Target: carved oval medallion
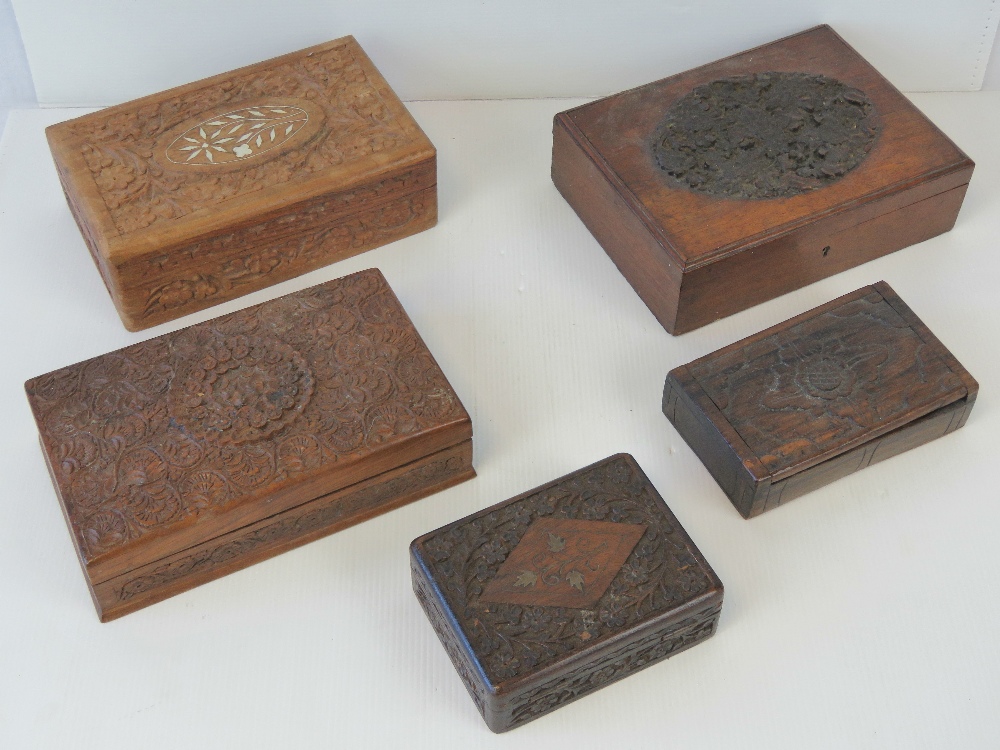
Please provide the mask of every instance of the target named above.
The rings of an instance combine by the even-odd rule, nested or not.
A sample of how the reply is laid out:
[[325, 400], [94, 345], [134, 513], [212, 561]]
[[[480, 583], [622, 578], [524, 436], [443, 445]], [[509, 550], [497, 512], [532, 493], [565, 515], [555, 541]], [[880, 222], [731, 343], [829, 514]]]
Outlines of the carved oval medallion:
[[292, 422], [309, 402], [314, 386], [314, 377], [303, 357], [288, 345], [272, 337], [237, 335], [218, 337], [197, 362], [186, 363], [173, 382], [171, 391], [172, 415], [185, 429], [199, 436], [211, 435], [220, 442], [240, 445], [264, 439]]
[[247, 107], [213, 116], [190, 127], [175, 138], [165, 149], [166, 158], [174, 164], [196, 166], [223, 165], [253, 158], [272, 151], [289, 142], [306, 129], [310, 119], [309, 113], [301, 107], [292, 105], [270, 104], [257, 107]]
[[798, 73], [771, 73], [724, 78], [697, 87], [668, 108], [653, 141], [654, 157], [672, 184], [721, 198], [749, 200], [789, 197], [834, 183], [863, 162], [874, 145], [878, 130], [875, 107], [863, 92], [826, 76]]

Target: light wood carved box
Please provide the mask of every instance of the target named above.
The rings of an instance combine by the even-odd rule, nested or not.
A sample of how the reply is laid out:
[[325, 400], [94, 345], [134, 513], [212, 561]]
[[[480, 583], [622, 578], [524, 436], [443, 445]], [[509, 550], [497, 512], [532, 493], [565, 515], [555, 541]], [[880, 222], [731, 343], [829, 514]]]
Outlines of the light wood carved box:
[[99, 615], [107, 621], [472, 477], [472, 422], [381, 273], [372, 269], [298, 292], [31, 379], [25, 384], [45, 458]]
[[488, 727], [497, 733], [511, 729], [703, 641], [716, 632], [723, 600], [723, 585], [630, 454], [616, 455], [422, 536], [411, 543], [411, 567], [414, 592]]
[[666, 379], [662, 410], [712, 474], [738, 511], [747, 519], [861, 469], [952, 432], [965, 424], [978, 394], [978, 383], [884, 281], [854, 292], [671, 371]]
[[233, 298], [426, 229], [437, 223], [436, 150], [354, 39], [347, 37], [51, 126], [46, 133], [69, 206], [127, 329], [140, 330]]
[[663, 327], [672, 334], [680, 334], [953, 228], [975, 164], [833, 30], [822, 25], [788, 38], [555, 115], [552, 180]]

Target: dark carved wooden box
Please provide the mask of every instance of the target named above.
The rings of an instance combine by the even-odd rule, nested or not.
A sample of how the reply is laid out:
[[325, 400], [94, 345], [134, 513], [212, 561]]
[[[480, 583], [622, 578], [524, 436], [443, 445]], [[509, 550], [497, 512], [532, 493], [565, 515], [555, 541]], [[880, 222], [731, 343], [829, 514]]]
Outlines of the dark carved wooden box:
[[701, 459], [743, 517], [752, 517], [844, 476], [960, 428], [968, 417], [978, 393], [978, 383], [887, 284], [879, 281], [669, 372], [663, 395], [663, 412]]
[[551, 178], [667, 332], [678, 335], [831, 275], [949, 230], [955, 221], [975, 164], [828, 26], [821, 27], [556, 115]]
[[184, 329], [29, 380], [25, 385], [45, 457], [100, 618], [106, 621], [473, 477], [471, 420], [380, 272], [368, 270]]
[[410, 548], [414, 591], [488, 727], [495, 732], [506, 731], [702, 641], [715, 633], [722, 605], [724, 587], [632, 457], [621, 453], [415, 539]]
[[435, 149], [354, 39], [347, 37], [51, 126], [47, 136], [68, 203], [122, 319], [129, 331], [146, 328], [267, 286], [434, 226], [437, 216]]

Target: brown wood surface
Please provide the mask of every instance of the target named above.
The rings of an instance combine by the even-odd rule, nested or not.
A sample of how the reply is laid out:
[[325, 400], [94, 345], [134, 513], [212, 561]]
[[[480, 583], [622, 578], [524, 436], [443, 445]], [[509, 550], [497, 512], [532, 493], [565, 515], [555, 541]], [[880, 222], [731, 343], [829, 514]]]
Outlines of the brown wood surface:
[[[435, 149], [354, 39], [347, 37], [117, 106], [47, 128], [47, 135], [66, 198], [126, 327], [134, 331], [210, 306], [433, 226], [437, 219]], [[282, 121], [264, 130], [259, 153], [225, 163], [174, 163], [169, 154], [175, 142], [188, 143], [200, 160], [230, 157], [241, 131], [227, 139], [232, 117], [287, 117], [292, 108], [309, 119], [299, 131]], [[217, 147], [201, 150], [195, 141], [216, 136]], [[199, 126], [226, 121], [225, 128]]]
[[[672, 334], [682, 333], [825, 277], [943, 232], [953, 226], [975, 164], [830, 28], [822, 26], [738, 55], [556, 115], [553, 154], [553, 181], [660, 322]], [[877, 111], [878, 134], [865, 160], [834, 183], [793, 196], [754, 200], [723, 198], [680, 187], [668, 180], [654, 158], [651, 143], [666, 109], [697, 86], [726, 77], [778, 71], [824, 75], [865, 92]]]
[[380, 272], [370, 269], [34, 378], [25, 384], [48, 466], [86, 574], [95, 587], [197, 545], [369, 479], [472, 439], [470, 418]]
[[748, 518], [876, 462], [951, 432], [964, 424], [979, 389], [976, 381], [887, 284], [881, 282], [854, 292], [671, 371], [665, 384], [663, 410], [742, 515]]
[[411, 568], [415, 593], [488, 727], [495, 732], [507, 731], [700, 642], [715, 633], [724, 595], [722, 584], [632, 457], [621, 453], [415, 539], [411, 546]]
[[472, 440], [467, 440], [457, 445], [264, 519], [94, 586], [88, 582], [101, 622], [107, 622], [180, 593], [374, 517], [475, 477], [472, 461]]

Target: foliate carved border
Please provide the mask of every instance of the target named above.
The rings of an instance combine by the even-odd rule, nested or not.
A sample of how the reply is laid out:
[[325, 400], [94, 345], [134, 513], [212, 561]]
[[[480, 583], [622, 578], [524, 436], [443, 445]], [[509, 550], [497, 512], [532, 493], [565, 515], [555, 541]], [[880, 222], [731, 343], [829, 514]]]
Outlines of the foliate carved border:
[[[128, 276], [146, 281], [146, 285], [122, 292], [124, 297], [136, 300], [136, 315], [144, 328], [236, 297], [401, 238], [431, 226], [437, 217], [436, 185], [396, 198], [369, 210], [330, 222], [323, 214], [343, 204], [341, 197], [314, 201], [299, 211], [232, 233], [218, 236], [145, 262], [139, 269], [128, 268]], [[389, 196], [401, 191], [409, 179], [407, 175], [372, 186], [371, 191]], [[271, 235], [293, 226], [297, 233], [271, 240]], [[204, 269], [198, 273], [183, 273], [183, 269], [200, 266]], [[156, 276], [160, 279], [150, 284], [147, 280]], [[164, 272], [178, 273], [165, 279]]]
[[518, 726], [626, 676], [667, 658], [709, 637], [715, 632], [722, 605], [721, 601], [679, 622], [649, 634], [643, 638], [623, 645], [596, 662], [586, 664], [517, 695], [509, 707], [510, 717], [505, 729]]
[[450, 454], [419, 465], [387, 481], [376, 479], [355, 490], [347, 489], [288, 512], [275, 521], [242, 534], [228, 535], [216, 545], [154, 567], [150, 572], [135, 576], [115, 586], [112, 597], [116, 604], [126, 603], [137, 597], [149, 595], [159, 589], [189, 576], [208, 576], [217, 569], [231, 564], [234, 560], [252, 555], [257, 556], [276, 546], [307, 535], [337, 523], [345, 522], [350, 526], [352, 517], [363, 516], [372, 510], [420, 493], [434, 491], [436, 487], [471, 470], [471, 461], [449, 448]]

